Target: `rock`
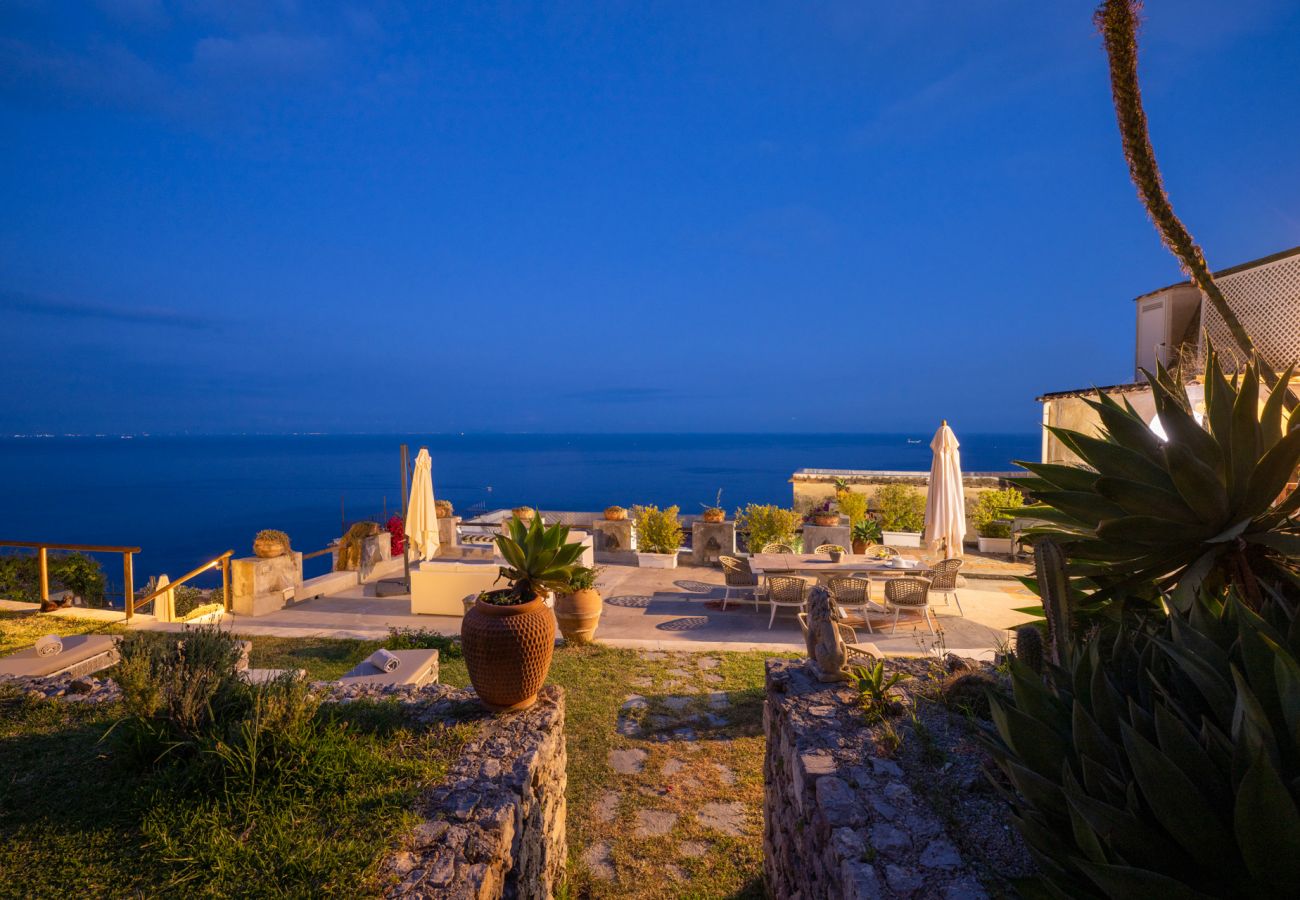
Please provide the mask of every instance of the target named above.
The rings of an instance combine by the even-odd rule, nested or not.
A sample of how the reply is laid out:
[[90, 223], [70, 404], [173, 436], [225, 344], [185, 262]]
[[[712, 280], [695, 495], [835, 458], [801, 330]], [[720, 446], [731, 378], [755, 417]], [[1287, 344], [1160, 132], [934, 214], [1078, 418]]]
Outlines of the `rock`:
[[87, 694], [93, 691], [95, 687], [93, 680], [79, 679], [71, 680], [67, 687], [67, 693], [72, 694]]
[[975, 878], [967, 876], [950, 884], [944, 894], [945, 900], [988, 900], [988, 894]]
[[709, 706], [716, 710], [728, 709], [731, 705], [728, 695], [724, 692], [711, 692], [708, 696], [708, 702]]
[[897, 865], [890, 864], [885, 867], [886, 881], [890, 889], [902, 897], [909, 897], [921, 890], [924, 886], [924, 879], [915, 872]]
[[626, 698], [621, 707], [624, 710], [643, 709], [647, 708], [649, 704], [645, 697], [633, 694]]
[[676, 774], [685, 768], [687, 764], [682, 760], [673, 758], [666, 761], [662, 768], [662, 774], [666, 777], [670, 777]]
[[613, 880], [616, 873], [610, 857], [611, 849], [607, 843], [600, 842], [588, 846], [583, 852], [581, 858], [583, 863], [594, 876], [601, 880]]
[[873, 848], [884, 856], [895, 857], [901, 856], [913, 845], [909, 835], [894, 825], [882, 823], [872, 827], [870, 833], [870, 841]]
[[670, 710], [677, 712], [684, 710], [691, 702], [691, 697], [675, 696], [670, 696], [663, 699], [663, 705]]
[[927, 868], [946, 869], [959, 868], [962, 864], [961, 856], [955, 846], [949, 841], [942, 839], [937, 839], [930, 842], [921, 854], [920, 859], [921, 864]]
[[835, 776], [825, 776], [816, 780], [814, 791], [817, 804], [822, 811], [828, 824], [834, 827], [844, 825], [852, 826], [862, 824], [865, 820], [864, 814], [853, 792], [843, 780]]
[[698, 737], [694, 729], [687, 727], [682, 727], [672, 732], [672, 740], [688, 743], [697, 743]]
[[900, 782], [890, 782], [885, 787], [882, 792], [885, 798], [895, 803], [905, 803], [911, 796], [911, 790]]
[[698, 821], [703, 827], [717, 831], [730, 836], [740, 836], [744, 833], [745, 809], [743, 804], [735, 801], [707, 803], [700, 807], [696, 816]]
[[878, 878], [872, 865], [858, 859], [847, 859], [841, 865], [840, 875], [842, 884], [844, 900], [876, 900], [883, 896]]
[[604, 823], [610, 822], [615, 818], [620, 797], [619, 793], [612, 791], [605, 791], [593, 806], [593, 813], [597, 821]]
[[635, 737], [639, 735], [641, 731], [641, 725], [635, 720], [625, 716], [621, 716], [617, 719], [615, 730], [617, 734], [626, 737]]
[[714, 669], [718, 667], [721, 661], [718, 658], [702, 656], [696, 658], [697, 666], [701, 669]]
[[713, 713], [706, 713], [703, 718], [705, 723], [712, 728], [723, 728], [728, 727], [731, 723], [727, 718]]
[[727, 785], [734, 785], [736, 780], [734, 773], [731, 768], [723, 764], [716, 764], [718, 772], [718, 777], [722, 784]]
[[617, 774], [630, 775], [639, 774], [643, 769], [648, 755], [646, 751], [638, 748], [613, 749], [609, 753], [609, 765]]
[[661, 836], [667, 834], [674, 826], [678, 817], [676, 813], [664, 810], [644, 810], [637, 810], [634, 835], [639, 838], [645, 838]]
[[872, 769], [877, 776], [888, 776], [900, 779], [904, 776], [898, 764], [890, 760], [879, 758], [871, 758]]
[[693, 841], [684, 841], [679, 846], [679, 851], [682, 856], [689, 858], [696, 858], [704, 856], [708, 851], [708, 846], [704, 843]]

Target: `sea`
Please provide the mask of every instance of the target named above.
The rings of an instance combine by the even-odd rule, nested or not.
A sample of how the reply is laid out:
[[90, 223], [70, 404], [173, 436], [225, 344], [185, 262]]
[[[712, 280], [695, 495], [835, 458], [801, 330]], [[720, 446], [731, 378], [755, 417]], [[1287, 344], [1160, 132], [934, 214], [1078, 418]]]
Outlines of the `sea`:
[[[135, 561], [136, 585], [161, 572], [174, 578], [227, 550], [248, 554], [254, 533], [266, 527], [287, 531], [296, 550], [322, 549], [350, 523], [363, 519], [385, 519], [401, 507], [400, 445], [408, 444], [412, 459], [420, 447], [430, 448], [436, 497], [452, 501], [458, 514], [522, 505], [559, 510], [600, 510], [612, 504], [678, 505], [689, 514], [718, 499], [729, 511], [750, 502], [790, 504], [790, 476], [801, 467], [924, 471], [930, 468], [929, 434], [564, 434], [133, 436], [53, 436], [0, 438], [0, 540], [141, 546]], [[965, 471], [1009, 471], [1017, 459], [1038, 459], [1038, 434], [970, 434], [959, 435]], [[112, 584], [121, 584], [121, 557], [99, 556]], [[307, 563], [308, 576], [328, 570], [327, 556]]]

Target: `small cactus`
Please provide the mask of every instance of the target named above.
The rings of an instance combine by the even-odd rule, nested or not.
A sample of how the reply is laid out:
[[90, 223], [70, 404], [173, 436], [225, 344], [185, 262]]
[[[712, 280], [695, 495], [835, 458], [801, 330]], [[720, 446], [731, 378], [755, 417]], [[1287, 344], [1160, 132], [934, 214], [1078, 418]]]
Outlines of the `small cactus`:
[[1036, 625], [1029, 624], [1016, 628], [1014, 652], [1015, 658], [1039, 675], [1043, 674], [1044, 662], [1044, 650], [1042, 632]]
[[948, 677], [943, 683], [941, 691], [943, 701], [950, 709], [966, 711], [979, 718], [986, 720], [991, 718], [989, 698], [989, 692], [1003, 693], [1002, 685], [997, 678], [984, 672], [974, 671], [963, 671]]

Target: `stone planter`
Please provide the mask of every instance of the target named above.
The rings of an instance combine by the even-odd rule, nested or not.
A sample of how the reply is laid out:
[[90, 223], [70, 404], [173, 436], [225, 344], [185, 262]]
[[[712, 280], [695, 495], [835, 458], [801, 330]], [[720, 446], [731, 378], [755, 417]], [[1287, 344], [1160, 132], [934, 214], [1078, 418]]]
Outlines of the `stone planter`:
[[980, 553], [999, 554], [1003, 554], [1010, 555], [1012, 551], [1012, 538], [990, 537], [979, 536], [978, 541], [978, 548]]
[[638, 551], [636, 554], [639, 567], [650, 568], [675, 569], [678, 564], [678, 553], [655, 553]]
[[824, 544], [833, 544], [843, 547], [848, 547], [852, 544], [851, 529], [849, 525], [820, 526], [813, 524], [806, 524], [803, 529], [802, 537], [804, 552], [813, 552], [815, 548]]
[[721, 522], [717, 523], [707, 522], [701, 519], [693, 522], [691, 527], [692, 535], [691, 563], [698, 566], [719, 565], [719, 556], [726, 555], [733, 556], [737, 555], [735, 522]]
[[922, 546], [920, 532], [906, 532], [884, 531], [882, 534], [882, 543], [887, 546], [902, 547], [913, 547], [918, 548]]
[[538, 596], [528, 603], [511, 606], [492, 605], [479, 598], [466, 613], [461, 623], [461, 642], [469, 677], [482, 703], [490, 709], [500, 711], [526, 708], [534, 703], [548, 673], [554, 648], [556, 620], [544, 597]]
[[596, 588], [577, 590], [570, 594], [560, 594], [556, 597], [554, 609], [555, 617], [566, 643], [577, 644], [585, 644], [592, 640], [597, 629], [603, 606], [602, 598]]

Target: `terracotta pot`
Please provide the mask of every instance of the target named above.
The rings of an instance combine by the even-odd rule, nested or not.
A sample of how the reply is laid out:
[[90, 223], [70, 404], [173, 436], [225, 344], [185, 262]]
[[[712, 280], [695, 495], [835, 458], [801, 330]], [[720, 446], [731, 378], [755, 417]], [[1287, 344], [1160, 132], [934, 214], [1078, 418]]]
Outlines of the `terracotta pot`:
[[461, 629], [462, 648], [470, 680], [482, 703], [492, 710], [522, 709], [532, 705], [545, 680], [553, 655], [556, 625], [555, 617], [540, 595], [524, 605], [500, 606], [478, 599], [463, 617]]
[[450, 501], [442, 500], [435, 500], [435, 512], [437, 518], [451, 518], [454, 513], [453, 506]]
[[706, 509], [701, 516], [702, 521], [709, 523], [723, 523], [726, 519], [726, 514], [725, 510], [719, 509]]
[[254, 555], [260, 558], [276, 558], [282, 556], [287, 551], [284, 542], [278, 539], [270, 538], [255, 538], [253, 545], [253, 551]]
[[595, 588], [577, 590], [571, 594], [557, 594], [554, 611], [562, 635], [567, 643], [584, 644], [592, 640], [598, 625], [603, 605], [601, 596]]
[[853, 540], [851, 550], [856, 555], [864, 555], [868, 547], [868, 542], [863, 540]]
[[835, 526], [839, 524], [839, 516], [836, 514], [831, 514], [827, 515], [813, 515], [813, 523], [818, 526]]
[[523, 522], [530, 522], [535, 516], [535, 510], [529, 507], [521, 507], [512, 509], [512, 513], [515, 518]]
[[620, 506], [610, 506], [604, 510], [604, 518], [608, 521], [622, 521], [627, 519], [627, 510]]

